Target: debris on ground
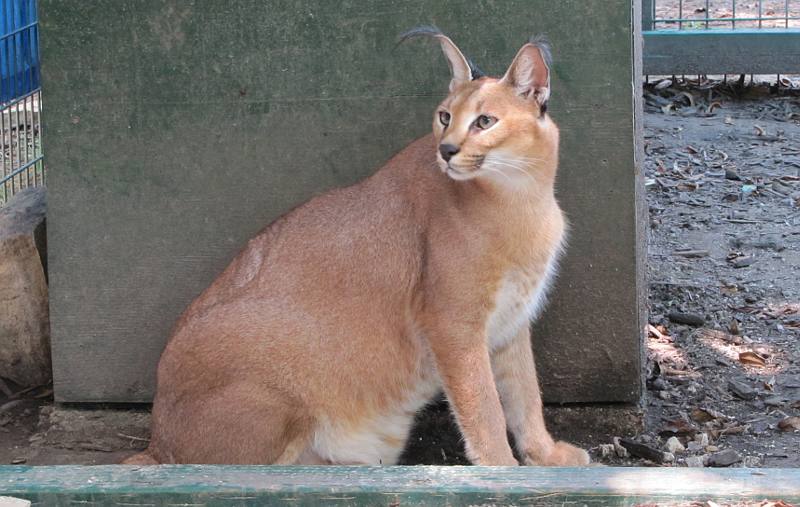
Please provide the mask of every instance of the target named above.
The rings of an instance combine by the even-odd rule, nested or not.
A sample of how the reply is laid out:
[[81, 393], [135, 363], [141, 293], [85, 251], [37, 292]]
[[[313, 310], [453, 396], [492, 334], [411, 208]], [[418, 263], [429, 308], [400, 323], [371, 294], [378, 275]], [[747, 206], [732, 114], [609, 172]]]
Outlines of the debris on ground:
[[[800, 466], [800, 96], [709, 82], [680, 83], [670, 80], [646, 89], [645, 141], [645, 178], [653, 183], [645, 191], [649, 210], [648, 253], [649, 308], [646, 431], [631, 438], [657, 449], [678, 448], [674, 439], [686, 449], [671, 466]], [[602, 460], [610, 464], [637, 464], [637, 458], [621, 459], [611, 456]]]

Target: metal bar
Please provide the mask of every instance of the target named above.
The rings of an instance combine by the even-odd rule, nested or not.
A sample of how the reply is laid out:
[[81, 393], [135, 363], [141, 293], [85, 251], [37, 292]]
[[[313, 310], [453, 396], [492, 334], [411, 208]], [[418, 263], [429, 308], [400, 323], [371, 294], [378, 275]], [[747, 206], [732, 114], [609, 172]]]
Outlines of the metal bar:
[[732, 0], [732, 21], [731, 19], [732, 26], [732, 30], [736, 28], [735, 26], [736, 20], [736, 1], [738, 0]]
[[649, 31], [644, 33], [644, 73], [650, 75], [703, 74], [800, 74], [800, 29], [781, 29], [739, 29], [733, 30], [721, 29], [697, 31]]
[[34, 124], [36, 128], [36, 138], [34, 139], [33, 152], [34, 158], [38, 157], [39, 161], [37, 165], [37, 171], [39, 174], [39, 184], [42, 185], [46, 184], [46, 175], [44, 165], [44, 151], [42, 147], [42, 92], [36, 92], [36, 111], [38, 111], [38, 115], [34, 119]]
[[[17, 191], [22, 190], [22, 181], [21, 174], [22, 170], [18, 170], [22, 165], [20, 158], [19, 103], [18, 101], [9, 111], [10, 126], [9, 131], [11, 138], [10, 146], [13, 154], [11, 159], [14, 169], [11, 173], [17, 173], [16, 177], [12, 178], [12, 192], [14, 181], [16, 181]], [[20, 60], [20, 51], [18, 34], [14, 34], [10, 41], [13, 52], [12, 62], [13, 66], [12, 82], [14, 83], [13, 92], [15, 97], [21, 93], [19, 80]], [[17, 20], [16, 3], [9, 0], [10, 18], [14, 26], [16, 26]]]
[[679, 31], [683, 28], [682, 24], [683, 14], [683, 0], [679, 0], [679, 16], [678, 16], [681, 20], [678, 21], [679, 25]]
[[[33, 105], [29, 98], [24, 101], [25, 106], [24, 110], [25, 134], [25, 161], [28, 162], [31, 157], [29, 150], [29, 143], [33, 142], [32, 136], [31, 121], [29, 121], [29, 115]], [[26, 64], [27, 64], [29, 84], [27, 88], [32, 88], [34, 83], [33, 69], [35, 63], [32, 56], [33, 45], [32, 44], [32, 30], [26, 32], [27, 37]], [[26, 171], [27, 186], [31, 186], [31, 170]], [[34, 168], [34, 185], [35, 183], [35, 166]]]
[[789, 0], [785, 0], [785, 28], [789, 28]]
[[1, 36], [0, 37], [0, 41], [7, 39], [16, 35], [26, 30], [38, 25], [38, 20], [28, 24], [20, 28], [15, 29], [12, 31]]
[[[26, 131], [28, 139], [26, 142], [26, 154], [28, 154], [28, 161], [33, 155], [35, 150], [36, 138], [36, 132], [34, 128], [34, 104], [33, 97], [29, 95], [29, 99], [25, 102], [30, 105], [26, 112]], [[29, 69], [30, 87], [34, 88], [36, 83], [35, 68], [39, 65], [34, 53], [35, 47], [34, 30], [32, 27], [28, 32], [28, 51]], [[29, 169], [29, 175], [32, 171], [33, 177], [33, 185], [37, 185], [36, 176], [36, 168], [34, 165], [31, 172]], [[31, 151], [28, 153], [28, 141], [31, 145]], [[32, 9], [34, 6], [32, 0], [29, 5]], [[35, 16], [35, 12], [31, 15]]]
[[762, 8], [763, 6], [763, 0], [758, 0], [758, 24], [759, 28], [762, 28], [763, 18]]
[[10, 101], [6, 103], [0, 103], [0, 107], [4, 109], [12, 107], [19, 102], [22, 101], [36, 93], [40, 91], [40, 87], [33, 90]]
[[642, 30], [646, 31], [655, 29], [655, 0], [642, 0]]
[[[35, 105], [32, 96], [29, 101], [30, 106], [28, 110], [29, 118], [26, 116], [29, 132], [30, 140], [29, 142], [31, 143], [28, 161], [35, 156], [35, 152], [36, 138], [37, 137], [36, 130], [34, 126], [34, 118], [35, 114], [34, 109]], [[33, 181], [33, 185], [38, 185], [36, 166], [34, 165], [32, 169]], [[28, 150], [27, 145], [25, 150]]]
[[[26, 99], [24, 110], [23, 108], [25, 127], [25, 163], [30, 162], [31, 158], [31, 154], [28, 150], [28, 145], [31, 141], [31, 125], [28, 119], [29, 112], [28, 109], [28, 102]], [[31, 186], [31, 172], [30, 167], [25, 173], [25, 183], [29, 186]]]
[[6, 156], [6, 123], [5, 119], [6, 115], [6, 110], [0, 110], [0, 133], [2, 141], [2, 145], [0, 147], [0, 157], [2, 160], [2, 172], [0, 175], [3, 179], [4, 183], [2, 184], [4, 200], [7, 200], [10, 196], [11, 191], [8, 184], [5, 179], [7, 175], [12, 169], [8, 167], [8, 164]]
[[[19, 109], [21, 104], [18, 102], [14, 107], [15, 118], [11, 129], [15, 134], [15, 145], [12, 141], [12, 146], [15, 146], [15, 155], [14, 160], [16, 169], [22, 167], [23, 163], [21, 158], [20, 135], [21, 134], [19, 124]], [[18, 172], [19, 177], [17, 179], [18, 190], [22, 190], [22, 175]]]
[[[43, 159], [43, 155], [39, 155], [39, 156], [30, 161], [15, 169], [10, 173], [4, 176], [2, 180], [0, 180], [0, 184], [4, 183], [9, 180], [20, 174], [24, 171], [37, 163]], [[12, 195], [13, 193], [13, 184], [12, 187]]]
[[705, 0], [705, 29], [709, 29], [709, 25], [710, 7], [710, 0]]
[[[18, 69], [18, 54], [16, 40], [11, 38], [9, 42], [10, 56], [10, 60], [9, 60], [11, 68], [10, 74], [12, 86], [12, 96], [17, 97], [20, 93], [18, 82], [16, 78]], [[7, 2], [10, 10], [9, 17], [13, 23], [13, 5], [11, 2]]]

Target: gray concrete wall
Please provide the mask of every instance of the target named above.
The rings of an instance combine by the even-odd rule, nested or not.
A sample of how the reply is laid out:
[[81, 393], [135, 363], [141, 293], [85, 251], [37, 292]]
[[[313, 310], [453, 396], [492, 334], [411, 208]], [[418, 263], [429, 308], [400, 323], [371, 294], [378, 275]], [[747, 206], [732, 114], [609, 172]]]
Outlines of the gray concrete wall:
[[187, 304], [220, 272], [250, 236], [290, 207], [327, 188], [349, 184], [369, 174], [406, 143], [430, 131], [431, 111], [447, 90], [448, 69], [435, 45], [417, 42], [394, 49], [397, 34], [414, 25], [436, 23], [488, 72], [501, 74], [530, 33], [548, 33], [554, 49], [552, 114], [562, 129], [562, 161], [557, 192], [573, 226], [569, 249], [549, 307], [534, 339], [546, 399], [553, 402], [633, 402], [639, 398], [641, 357], [636, 192], [639, 170], [635, 161], [635, 68], [632, 0], [507, 0], [502, 2], [361, 0], [334, 2], [319, 0], [94, 0], [90, 2], [40, 0], [45, 135], [50, 203], [48, 221], [55, 390], [57, 401], [149, 401], [153, 393], [155, 366], [172, 324]]

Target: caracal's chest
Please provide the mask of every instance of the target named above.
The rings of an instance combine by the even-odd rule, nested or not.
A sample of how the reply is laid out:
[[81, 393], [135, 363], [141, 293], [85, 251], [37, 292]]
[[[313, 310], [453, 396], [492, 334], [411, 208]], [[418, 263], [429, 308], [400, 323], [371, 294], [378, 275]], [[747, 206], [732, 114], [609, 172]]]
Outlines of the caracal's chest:
[[557, 267], [558, 247], [545, 260], [532, 261], [526, 265], [508, 269], [504, 275], [494, 295], [495, 304], [487, 322], [487, 334], [491, 350], [501, 346], [509, 341], [525, 326], [538, 316], [543, 307], [546, 300], [547, 291], [554, 277]]

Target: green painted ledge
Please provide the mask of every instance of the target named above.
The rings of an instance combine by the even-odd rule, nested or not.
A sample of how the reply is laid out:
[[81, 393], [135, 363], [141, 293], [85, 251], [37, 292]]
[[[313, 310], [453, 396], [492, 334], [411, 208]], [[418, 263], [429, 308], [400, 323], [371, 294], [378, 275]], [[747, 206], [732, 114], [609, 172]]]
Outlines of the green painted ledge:
[[679, 504], [690, 501], [716, 501], [739, 502], [781, 499], [793, 503], [800, 501], [800, 470], [776, 469], [605, 468], [469, 467], [322, 467], [218, 466], [194, 466], [174, 465], [152, 467], [108, 466], [0, 467], [0, 495], [29, 499], [34, 505], [75, 506], [230, 506], [282, 505], [297, 506], [441, 506], [494, 505], [633, 505], [656, 502], [660, 505]]
[[654, 75], [689, 74], [791, 74], [800, 72], [800, 29], [736, 29], [686, 30], [657, 30], [644, 32], [643, 66], [645, 74]]

